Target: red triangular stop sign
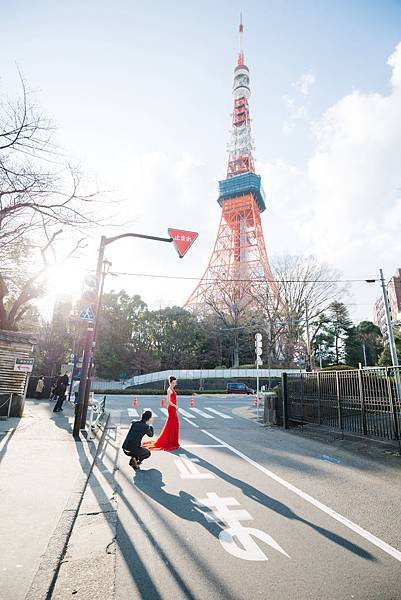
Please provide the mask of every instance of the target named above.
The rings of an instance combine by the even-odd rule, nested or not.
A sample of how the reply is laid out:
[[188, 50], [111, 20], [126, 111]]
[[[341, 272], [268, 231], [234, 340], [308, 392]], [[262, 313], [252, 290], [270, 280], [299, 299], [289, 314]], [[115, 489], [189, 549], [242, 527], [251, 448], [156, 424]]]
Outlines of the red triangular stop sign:
[[175, 247], [178, 253], [181, 259], [186, 253], [198, 236], [197, 232], [186, 231], [170, 228], [169, 227], [168, 232], [173, 241]]

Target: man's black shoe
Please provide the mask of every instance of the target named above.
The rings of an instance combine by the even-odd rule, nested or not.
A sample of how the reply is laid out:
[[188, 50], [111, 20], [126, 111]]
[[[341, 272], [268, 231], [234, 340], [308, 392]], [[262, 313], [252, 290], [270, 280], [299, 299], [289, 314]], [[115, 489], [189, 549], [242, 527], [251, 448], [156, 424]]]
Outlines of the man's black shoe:
[[136, 457], [132, 457], [129, 462], [129, 464], [134, 470], [138, 470], [139, 468], [139, 462]]

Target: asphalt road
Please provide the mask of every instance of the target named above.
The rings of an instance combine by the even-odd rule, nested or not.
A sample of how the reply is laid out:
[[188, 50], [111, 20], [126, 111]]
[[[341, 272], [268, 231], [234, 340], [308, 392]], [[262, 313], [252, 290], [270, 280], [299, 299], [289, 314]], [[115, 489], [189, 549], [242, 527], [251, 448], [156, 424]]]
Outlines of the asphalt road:
[[[264, 598], [282, 600], [330, 599], [399, 600], [401, 596], [401, 482], [400, 459], [380, 453], [373, 457], [353, 452], [346, 446], [334, 446], [277, 429], [267, 429], [245, 417], [252, 400], [235, 397], [197, 397], [195, 407], [190, 407], [188, 398], [179, 396], [181, 448], [174, 452], [154, 452], [141, 471], [134, 474], [124, 454], [119, 457], [116, 589], [116, 599], [233, 599]], [[154, 425], [158, 434], [165, 420], [158, 397], [138, 397], [139, 406], [134, 408], [132, 397], [116, 396], [107, 400], [113, 423], [124, 430], [143, 408], [151, 408], [156, 414]]]

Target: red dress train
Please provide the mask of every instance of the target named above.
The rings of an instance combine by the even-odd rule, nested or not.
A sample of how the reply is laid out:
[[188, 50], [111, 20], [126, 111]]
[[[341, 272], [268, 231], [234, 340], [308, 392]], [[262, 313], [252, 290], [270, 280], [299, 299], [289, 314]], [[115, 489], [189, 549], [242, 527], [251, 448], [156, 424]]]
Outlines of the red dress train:
[[171, 401], [175, 406], [168, 405], [168, 417], [161, 433], [157, 440], [153, 441], [152, 440], [144, 442], [143, 446], [151, 450], [174, 450], [179, 448], [179, 423], [176, 406], [177, 404], [177, 397], [176, 392], [172, 389], [170, 396]]

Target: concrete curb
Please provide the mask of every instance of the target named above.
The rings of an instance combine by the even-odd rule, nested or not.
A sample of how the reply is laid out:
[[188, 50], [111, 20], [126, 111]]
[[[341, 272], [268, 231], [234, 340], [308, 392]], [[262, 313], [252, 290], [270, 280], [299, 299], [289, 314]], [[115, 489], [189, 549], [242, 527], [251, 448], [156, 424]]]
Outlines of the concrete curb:
[[110, 414], [108, 414], [95, 452], [91, 460], [78, 478], [76, 485], [76, 489], [72, 492], [62, 513], [58, 523], [49, 541], [31, 585], [25, 597], [25, 600], [50, 600], [57, 578], [61, 563], [65, 554], [72, 531], [79, 512], [80, 508], [87, 486], [91, 474], [100, 449], [102, 445], [109, 421]]

